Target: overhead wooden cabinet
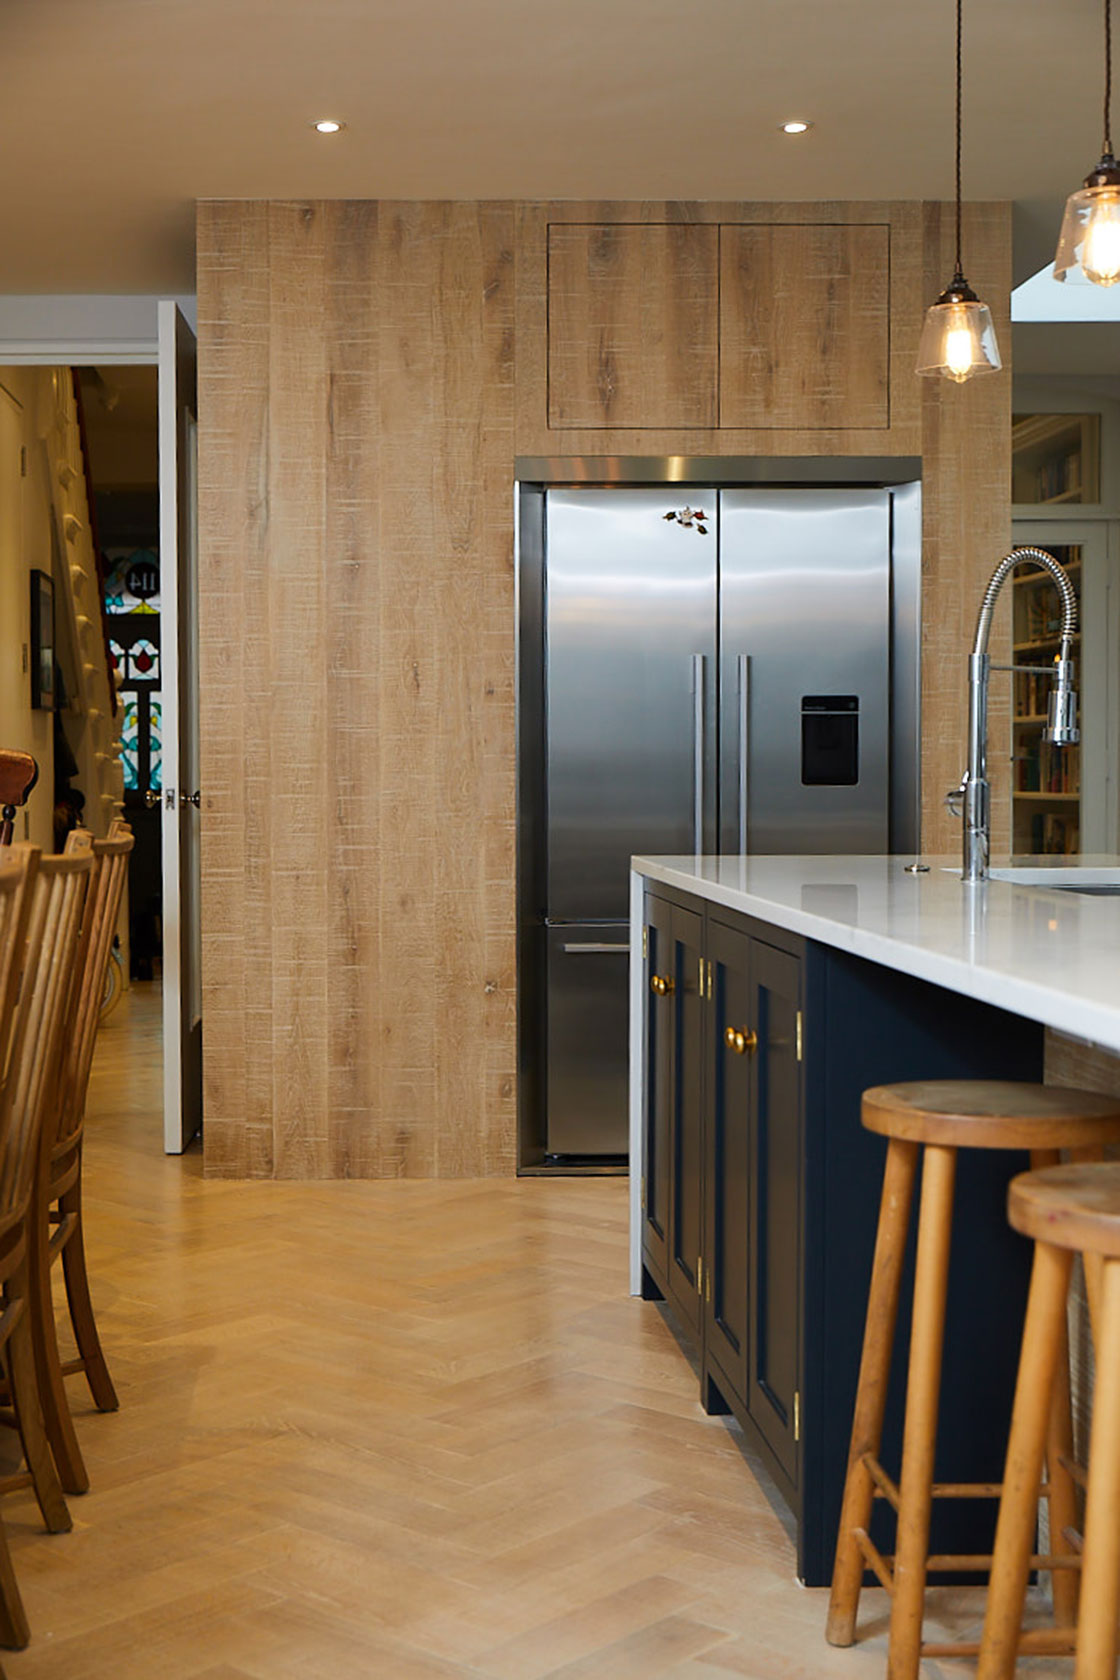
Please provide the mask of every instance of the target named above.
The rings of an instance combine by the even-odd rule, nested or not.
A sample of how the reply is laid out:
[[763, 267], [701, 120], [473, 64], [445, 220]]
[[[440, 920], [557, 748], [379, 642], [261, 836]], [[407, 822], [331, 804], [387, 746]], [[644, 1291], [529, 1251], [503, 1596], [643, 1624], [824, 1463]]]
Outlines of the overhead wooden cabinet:
[[550, 428], [711, 428], [718, 425], [718, 340], [719, 230], [715, 224], [552, 224], [548, 231], [548, 408]]
[[726, 428], [813, 430], [888, 428], [890, 421], [889, 394], [890, 312], [889, 225], [881, 224], [725, 225], [721, 227], [720, 323], [720, 426]]

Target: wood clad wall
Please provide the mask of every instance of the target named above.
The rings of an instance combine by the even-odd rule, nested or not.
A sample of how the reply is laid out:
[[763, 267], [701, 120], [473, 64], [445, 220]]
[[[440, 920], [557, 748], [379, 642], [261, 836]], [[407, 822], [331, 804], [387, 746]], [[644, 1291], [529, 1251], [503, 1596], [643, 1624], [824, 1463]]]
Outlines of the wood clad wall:
[[512, 210], [502, 206], [336, 203], [204, 204], [199, 216], [202, 731], [206, 796], [203, 902], [207, 1172], [227, 1176], [471, 1176], [512, 1171], [514, 1155], [512, 369]]
[[[966, 646], [981, 586], [1006, 541], [1009, 465], [1006, 380], [925, 390], [911, 371], [923, 309], [948, 277], [948, 223], [917, 205], [202, 203], [198, 212], [206, 1172], [217, 1176], [472, 1176], [512, 1172], [515, 1156], [513, 479], [516, 455], [926, 455], [925, 710], [927, 840], [956, 848], [938, 801], [960, 772]], [[863, 297], [838, 306], [835, 273], [788, 314], [792, 336], [747, 300], [786, 360], [769, 403], [731, 368], [726, 417], [751, 423], [715, 426], [710, 379], [713, 232], [772, 226], [808, 257], [852, 277], [852, 254], [870, 240], [889, 247], [889, 293], [876, 272]], [[664, 373], [635, 332], [631, 304], [586, 281], [590, 227], [637, 226], [619, 261], [638, 276], [643, 319], [671, 343], [678, 311], [700, 322], [681, 376]], [[973, 280], [996, 300], [1009, 289], [1008, 215], [1002, 207], [970, 207], [965, 240]], [[612, 416], [597, 357], [580, 357], [581, 322], [637, 352], [638, 396]], [[663, 306], [641, 292], [641, 277], [665, 262], [685, 279]], [[725, 296], [717, 319], [724, 370], [742, 325]], [[686, 425], [639, 425], [666, 418], [683, 390]], [[550, 249], [566, 282], [550, 301]]]
[[[922, 832], [924, 851], [959, 854], [962, 824], [944, 807], [944, 794], [958, 784], [967, 762], [967, 664], [983, 590], [994, 568], [1011, 546], [1010, 490], [1011, 424], [1010, 321], [1011, 227], [1006, 204], [964, 205], [961, 240], [973, 289], [990, 304], [1005, 370], [980, 376], [961, 386], [939, 378], [914, 380], [922, 389], [923, 517], [922, 666], [923, 771]], [[1000, 744], [1009, 741], [1009, 685], [996, 675], [990, 685], [989, 774], [992, 785], [992, 849], [1007, 851], [1010, 841], [1010, 763]], [[925, 298], [932, 303], [952, 275], [954, 258], [954, 219], [951, 205], [926, 205], [924, 218]], [[1010, 588], [1005, 589], [994, 619], [990, 646], [993, 659], [1006, 664], [1010, 658]]]

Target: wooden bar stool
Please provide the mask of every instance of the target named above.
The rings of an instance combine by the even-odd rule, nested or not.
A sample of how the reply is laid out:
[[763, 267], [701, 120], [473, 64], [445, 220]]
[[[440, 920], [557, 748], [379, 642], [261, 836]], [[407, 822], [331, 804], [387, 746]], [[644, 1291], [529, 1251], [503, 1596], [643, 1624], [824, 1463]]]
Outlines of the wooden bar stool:
[[978, 1680], [1010, 1680], [1024, 1642], [1020, 1628], [1035, 1529], [1035, 1497], [1046, 1437], [1048, 1405], [1065, 1342], [1066, 1303], [1073, 1253], [1085, 1255], [1096, 1356], [1094, 1407], [1090, 1438], [1084, 1539], [1081, 1554], [1081, 1616], [1067, 1649], [1076, 1649], [1075, 1680], [1116, 1680], [1120, 1604], [1120, 1162], [1102, 1164], [1060, 1166], [1019, 1176], [1010, 1185], [1008, 1213], [1011, 1226], [1035, 1241], [1035, 1255], [995, 1545], [992, 1578], [981, 1644]]
[[[1120, 1100], [1088, 1092], [1012, 1082], [960, 1080], [878, 1086], [863, 1093], [863, 1126], [889, 1139], [855, 1411], [826, 1632], [830, 1644], [853, 1644], [864, 1570], [870, 1568], [891, 1597], [887, 1680], [916, 1680], [922, 1656], [977, 1654], [977, 1643], [921, 1643], [927, 1573], [988, 1571], [990, 1556], [929, 1557], [932, 1498], [998, 1497], [999, 1484], [935, 1484], [933, 1479], [957, 1151], [961, 1148], [1029, 1150], [1035, 1167], [1057, 1164], [1062, 1148], [1098, 1159], [1104, 1145], [1120, 1140]], [[919, 1154], [923, 1154], [901, 1476], [897, 1486], [878, 1462], [909, 1219]], [[1067, 1467], [1073, 1450], [1068, 1383], [1056, 1386], [1047, 1424], [1048, 1496], [1053, 1534], [1060, 1536], [1075, 1520], [1075, 1488]], [[873, 1499], [885, 1497], [898, 1515], [894, 1559], [883, 1557], [868, 1535]], [[1055, 1574], [1055, 1619], [1067, 1628], [1077, 1619], [1077, 1575]], [[1021, 1649], [1055, 1649], [1032, 1634], [1025, 1636]], [[1047, 1558], [1035, 1566], [1053, 1567], [1056, 1560]]]

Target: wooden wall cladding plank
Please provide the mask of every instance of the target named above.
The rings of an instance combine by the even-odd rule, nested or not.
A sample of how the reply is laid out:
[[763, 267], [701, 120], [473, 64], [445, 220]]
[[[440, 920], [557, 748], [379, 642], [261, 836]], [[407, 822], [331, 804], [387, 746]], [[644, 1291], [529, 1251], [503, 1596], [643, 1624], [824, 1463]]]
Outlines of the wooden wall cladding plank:
[[797, 226], [720, 226], [720, 426], [724, 427], [798, 430], [887, 428], [889, 424], [890, 306], [889, 225], [804, 224]]
[[637, 224], [605, 222], [596, 224], [556, 224], [548, 228], [548, 409], [551, 428], [649, 428], [712, 427], [718, 424], [719, 228], [689, 223]]
[[202, 835], [202, 943], [205, 1012], [204, 1099], [207, 1170], [233, 1177], [271, 1175], [274, 1166], [272, 1044], [272, 938], [269, 859], [272, 829], [271, 700], [267, 680], [269, 637], [268, 539], [269, 271], [268, 205], [220, 203], [203, 207], [198, 218], [200, 424], [199, 431], [201, 782], [204, 792]]
[[202, 458], [203, 730], [208, 816], [205, 852], [206, 1172], [226, 1176], [479, 1176], [513, 1171], [515, 1149], [513, 859], [513, 582], [510, 495], [513, 449], [513, 207], [333, 203], [201, 204], [199, 214]]
[[[1006, 204], [979, 203], [964, 205], [963, 243], [972, 285], [990, 305], [1005, 368], [958, 385], [941, 378], [915, 378], [922, 389], [923, 445], [922, 667], [922, 844], [926, 853], [961, 853], [961, 824], [944, 808], [944, 793], [957, 786], [967, 762], [967, 664], [983, 590], [995, 566], [1010, 547], [1011, 401], [1009, 300], [1011, 277], [1010, 209]], [[1009, 700], [1007, 683], [993, 679], [990, 694], [989, 745], [993, 850], [1007, 850], [1010, 841]], [[925, 213], [925, 294], [927, 306], [935, 300], [952, 272], [954, 232], [952, 206], [930, 204]], [[1005, 589], [996, 613], [990, 642], [993, 661], [1006, 663], [1010, 656], [1010, 588]], [[914, 319], [907, 348], [913, 367], [924, 310]]]

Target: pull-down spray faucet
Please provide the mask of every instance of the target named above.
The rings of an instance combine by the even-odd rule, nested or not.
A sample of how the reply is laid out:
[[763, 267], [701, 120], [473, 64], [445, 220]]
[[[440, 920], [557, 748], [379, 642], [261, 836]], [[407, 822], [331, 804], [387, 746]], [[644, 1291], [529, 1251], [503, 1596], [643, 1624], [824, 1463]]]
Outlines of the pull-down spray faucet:
[[[1049, 553], [1033, 547], [1021, 547], [1006, 555], [995, 569], [983, 595], [969, 667], [969, 764], [959, 788], [948, 796], [953, 808], [960, 809], [956, 801], [963, 800], [963, 880], [970, 883], [987, 879], [990, 844], [990, 788], [987, 776], [988, 687], [991, 670], [1008, 670], [1049, 675], [1053, 679], [1043, 740], [1058, 746], [1075, 744], [1079, 739], [1076, 692], [1073, 687], [1071, 644], [1077, 628], [1077, 602], [1067, 573]], [[987, 652], [994, 607], [1002, 585], [1013, 570], [1026, 561], [1041, 567], [1049, 573], [1061, 597], [1062, 615], [1059, 652], [1052, 664], [1043, 666], [993, 665]]]

